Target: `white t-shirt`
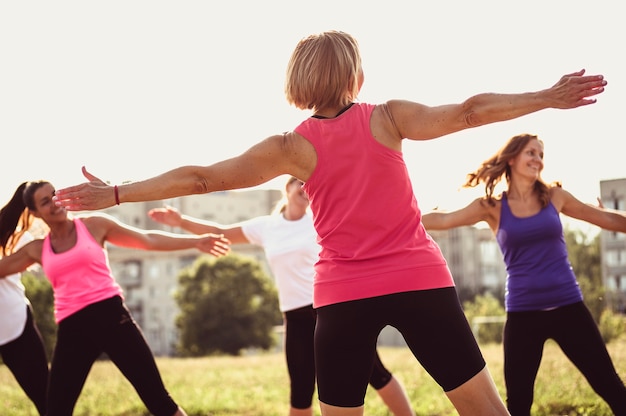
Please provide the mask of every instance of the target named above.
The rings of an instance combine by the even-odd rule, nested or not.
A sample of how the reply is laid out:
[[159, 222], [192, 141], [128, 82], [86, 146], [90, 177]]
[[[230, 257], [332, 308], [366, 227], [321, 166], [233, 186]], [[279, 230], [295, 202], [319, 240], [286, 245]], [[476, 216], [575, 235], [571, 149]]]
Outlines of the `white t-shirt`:
[[[21, 281], [21, 273], [16, 273], [0, 279], [0, 345], [3, 345], [18, 338], [22, 333], [26, 324], [27, 314], [27, 306], [29, 302], [25, 295], [25, 288]], [[18, 242], [16, 249], [18, 249], [34, 239], [29, 233], [25, 233]]]
[[313, 288], [314, 266], [318, 259], [320, 247], [317, 243], [317, 235], [314, 227], [311, 213], [307, 212], [301, 219], [294, 221], [286, 220], [282, 214], [262, 216], [245, 221], [240, 224], [244, 234], [251, 243], [262, 246], [276, 281], [279, 297], [280, 310], [284, 312], [313, 304]]

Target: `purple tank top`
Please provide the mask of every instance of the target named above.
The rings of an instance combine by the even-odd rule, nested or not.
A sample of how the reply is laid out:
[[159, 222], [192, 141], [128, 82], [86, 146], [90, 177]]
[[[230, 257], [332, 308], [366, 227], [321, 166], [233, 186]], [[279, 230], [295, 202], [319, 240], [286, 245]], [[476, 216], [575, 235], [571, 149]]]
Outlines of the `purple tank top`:
[[505, 298], [505, 305], [507, 312], [542, 310], [571, 304], [583, 300], [582, 294], [568, 258], [561, 220], [559, 214], [551, 202], [537, 214], [529, 217], [520, 218], [512, 215], [505, 192], [502, 197], [500, 222], [496, 237], [504, 258], [507, 271]]

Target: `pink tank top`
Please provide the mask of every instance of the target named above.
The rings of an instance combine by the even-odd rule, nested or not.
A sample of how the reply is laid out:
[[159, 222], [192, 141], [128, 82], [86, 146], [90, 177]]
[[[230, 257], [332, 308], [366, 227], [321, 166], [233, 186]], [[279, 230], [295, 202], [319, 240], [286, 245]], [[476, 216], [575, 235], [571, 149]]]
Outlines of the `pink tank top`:
[[321, 250], [314, 283], [314, 306], [319, 307], [335, 303], [402, 292], [455, 286], [446, 262], [438, 246], [426, 232], [421, 222], [421, 215], [401, 152], [387, 148], [374, 139], [370, 130], [370, 117], [376, 105], [357, 103], [334, 119], [308, 118], [294, 130], [313, 144], [317, 155], [317, 163], [314, 172], [303, 187], [309, 197]]
[[57, 323], [74, 313], [93, 303], [110, 298], [117, 295], [122, 296], [122, 290], [113, 277], [110, 268], [106, 251], [95, 240], [81, 220], [77, 218], [74, 220], [77, 238], [75, 246], [62, 253], [54, 253], [51, 246], [49, 235], [44, 239], [42, 251], [42, 266], [45, 274], [51, 283], [54, 293], [54, 307], [55, 319]]

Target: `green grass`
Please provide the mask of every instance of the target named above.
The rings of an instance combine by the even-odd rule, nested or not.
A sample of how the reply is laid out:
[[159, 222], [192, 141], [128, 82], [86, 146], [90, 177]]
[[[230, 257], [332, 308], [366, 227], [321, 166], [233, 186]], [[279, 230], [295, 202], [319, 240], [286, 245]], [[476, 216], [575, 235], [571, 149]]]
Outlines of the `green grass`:
[[[213, 357], [188, 359], [172, 358], [161, 358], [157, 360], [167, 387], [176, 401], [182, 405], [190, 416], [277, 416], [287, 414], [289, 386], [283, 353], [274, 352], [242, 357]], [[585, 380], [555, 344], [547, 343], [535, 388], [535, 402], [532, 416], [557, 415], [590, 415], [597, 416], [612, 415], [607, 406], [591, 389]], [[130, 385], [109, 361], [99, 361], [92, 369], [75, 410], [75, 416], [138, 416], [148, 415], [143, 405]], [[404, 384], [417, 415], [440, 416], [456, 415], [456, 413], [444, 394], [417, 362], [406, 348], [381, 348], [380, 353], [384, 363]], [[3, 416], [35, 416], [36, 412], [5, 366], [0, 366], [0, 406]], [[502, 370], [502, 345], [483, 345], [482, 349], [502, 398], [504, 394]], [[611, 343], [608, 347], [619, 374], [626, 375], [626, 338]], [[366, 396], [366, 415], [389, 415], [386, 409], [371, 387]], [[316, 400], [313, 406], [319, 416]]]

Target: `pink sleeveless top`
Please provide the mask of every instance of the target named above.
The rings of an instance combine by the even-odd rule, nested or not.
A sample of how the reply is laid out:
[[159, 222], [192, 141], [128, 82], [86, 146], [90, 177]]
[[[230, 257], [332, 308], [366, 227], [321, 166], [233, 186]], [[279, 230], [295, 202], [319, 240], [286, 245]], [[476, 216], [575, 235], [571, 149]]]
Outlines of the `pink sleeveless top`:
[[95, 240], [81, 220], [77, 218], [74, 220], [77, 238], [75, 246], [62, 253], [54, 253], [50, 243], [49, 235], [44, 239], [42, 251], [42, 266], [45, 274], [51, 283], [54, 293], [54, 307], [55, 319], [57, 323], [74, 313], [93, 303], [118, 295], [122, 296], [122, 290], [113, 277], [110, 268], [106, 251]]
[[438, 246], [426, 232], [421, 222], [421, 215], [401, 152], [390, 149], [377, 142], [370, 132], [370, 117], [376, 105], [357, 103], [334, 119], [308, 118], [294, 130], [313, 144], [317, 155], [317, 163], [313, 173], [303, 188], [309, 197], [321, 250], [314, 283], [314, 306], [319, 307], [335, 303], [402, 292], [455, 286], [451, 274]]

